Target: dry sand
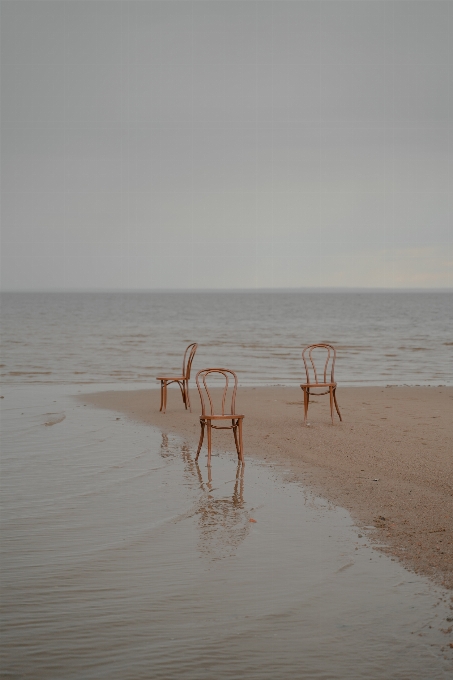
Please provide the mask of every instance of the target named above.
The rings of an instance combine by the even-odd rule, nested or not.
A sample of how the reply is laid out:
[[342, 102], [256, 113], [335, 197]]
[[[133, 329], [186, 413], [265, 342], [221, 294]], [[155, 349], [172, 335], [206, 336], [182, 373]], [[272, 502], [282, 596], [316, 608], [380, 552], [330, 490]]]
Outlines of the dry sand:
[[[264, 459], [270, 464], [283, 464], [293, 472], [293, 476], [335, 503], [346, 508], [377, 548], [395, 557], [415, 572], [427, 575], [448, 588], [453, 588], [453, 388], [395, 387], [338, 388], [337, 395], [344, 422], [330, 425], [328, 397], [318, 397], [310, 404], [309, 419], [310, 427], [304, 427], [302, 395], [300, 387], [239, 388], [237, 410], [244, 415], [244, 456]], [[155, 390], [107, 392], [83, 396], [84, 402], [123, 413], [134, 419], [157, 426], [164, 432], [174, 431], [195, 446], [199, 436], [199, 401], [195, 389], [191, 390], [193, 413], [185, 412], [178, 387], [169, 390], [167, 414], [159, 413], [159, 392]], [[235, 452], [232, 432], [214, 432], [213, 445], [219, 449]]]

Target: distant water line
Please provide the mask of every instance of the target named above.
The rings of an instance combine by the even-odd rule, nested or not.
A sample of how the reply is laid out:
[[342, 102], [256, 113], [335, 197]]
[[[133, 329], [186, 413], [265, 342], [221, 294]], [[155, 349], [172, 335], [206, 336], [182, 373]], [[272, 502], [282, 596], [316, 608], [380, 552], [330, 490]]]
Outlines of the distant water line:
[[338, 382], [351, 385], [407, 384], [412, 385], [453, 385], [452, 339], [453, 335], [452, 293], [320, 292], [130, 292], [124, 293], [2, 293], [2, 359], [0, 368], [2, 381], [7, 384], [30, 383], [71, 384], [109, 383], [113, 384], [142, 383], [155, 386], [154, 377], [163, 371], [179, 371], [183, 350], [189, 342], [197, 341], [200, 345], [193, 369], [222, 364], [237, 371], [242, 384], [254, 385], [277, 384], [297, 384], [302, 377], [301, 348], [307, 344], [324, 341], [334, 344], [338, 352], [336, 375]]

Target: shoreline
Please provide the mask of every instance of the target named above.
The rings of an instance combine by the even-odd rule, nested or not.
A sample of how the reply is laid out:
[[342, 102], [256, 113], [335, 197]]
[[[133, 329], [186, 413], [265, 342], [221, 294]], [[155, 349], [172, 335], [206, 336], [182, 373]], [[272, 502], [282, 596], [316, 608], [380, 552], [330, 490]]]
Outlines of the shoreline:
[[[243, 387], [238, 390], [237, 411], [244, 414], [244, 457], [255, 457], [269, 464], [289, 468], [294, 480], [302, 483], [337, 505], [345, 507], [376, 548], [398, 560], [412, 571], [425, 575], [446, 588], [453, 589], [453, 453], [452, 387], [339, 387], [337, 393], [343, 424], [337, 418], [332, 428], [327, 397], [314, 398], [309, 410], [309, 427], [303, 427], [303, 399], [300, 387]], [[169, 389], [167, 414], [159, 413], [160, 395], [156, 389], [125, 391], [116, 390], [80, 395], [84, 402], [100, 408], [117, 411], [134, 420], [155, 426], [164, 432], [175, 432], [196, 448], [199, 437], [199, 399], [196, 389], [191, 386], [192, 413], [185, 411], [178, 388]], [[213, 449], [229, 450], [235, 459], [236, 453], [231, 432], [216, 431], [213, 435]], [[199, 462], [203, 464], [206, 450], [203, 446]]]

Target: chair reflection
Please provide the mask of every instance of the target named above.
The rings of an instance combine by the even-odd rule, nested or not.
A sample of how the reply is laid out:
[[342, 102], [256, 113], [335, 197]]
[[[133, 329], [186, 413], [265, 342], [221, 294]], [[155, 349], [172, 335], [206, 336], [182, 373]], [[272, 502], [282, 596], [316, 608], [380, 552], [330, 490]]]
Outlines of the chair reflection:
[[215, 493], [217, 490], [213, 484], [211, 467], [207, 469], [207, 481], [205, 481], [198, 463], [195, 460], [195, 468], [201, 494], [197, 504], [198, 527], [200, 534], [199, 548], [201, 552], [215, 560], [234, 555], [238, 547], [246, 537], [250, 529], [247, 512], [244, 500], [244, 466], [238, 465], [232, 494], [227, 497], [216, 497]]
[[[204, 478], [199, 465], [192, 453], [192, 447], [186, 442], [182, 442], [176, 437], [162, 432], [160, 455], [164, 458], [172, 458], [176, 461], [180, 455], [184, 464], [184, 487], [191, 489], [190, 493], [193, 498], [193, 506], [189, 511], [187, 517], [195, 517], [199, 534], [199, 550], [211, 559], [217, 560], [234, 554], [236, 549], [245, 538], [250, 530], [249, 515], [244, 498], [244, 465], [238, 464], [236, 470], [235, 478], [226, 481], [217, 476], [218, 486], [214, 482], [211, 467], [202, 469], [207, 471]], [[224, 489], [229, 487], [230, 491], [225, 495]], [[232, 491], [230, 486], [231, 482], [235, 482]]]
[[162, 440], [160, 450], [160, 455], [164, 458], [170, 457], [172, 455], [172, 451], [170, 450], [168, 434], [162, 432], [161, 437], [162, 435]]
[[194, 514], [197, 518], [199, 534], [199, 548], [202, 553], [215, 560], [232, 555], [247, 535], [250, 529], [249, 519], [244, 498], [244, 466], [240, 464], [237, 465], [233, 489], [228, 495], [223, 495], [224, 482], [217, 487], [213, 480], [212, 467], [202, 469], [207, 470], [205, 478], [197, 462], [192, 456], [188, 445], [184, 444], [181, 449], [182, 456], [186, 466], [186, 474], [196, 485], [198, 497], [196, 501]]
[[[239, 463], [237, 466], [235, 482], [233, 493], [231, 499], [217, 499], [217, 503], [220, 500], [223, 502], [227, 501], [230, 504], [235, 508], [244, 508], [244, 502], [243, 496], [244, 488], [244, 467]], [[211, 467], [207, 469], [207, 482], [204, 482], [201, 470], [197, 461], [193, 461], [195, 466], [198, 479], [202, 490], [209, 493], [213, 493], [212, 478], [212, 471]]]

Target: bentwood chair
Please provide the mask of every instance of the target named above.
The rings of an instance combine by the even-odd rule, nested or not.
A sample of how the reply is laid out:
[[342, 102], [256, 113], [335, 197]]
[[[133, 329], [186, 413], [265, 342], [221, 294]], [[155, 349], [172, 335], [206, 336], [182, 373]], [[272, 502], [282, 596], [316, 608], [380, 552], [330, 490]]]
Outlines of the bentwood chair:
[[[338, 405], [336, 397], [336, 392], [337, 384], [334, 378], [334, 372], [336, 356], [336, 351], [334, 347], [328, 344], [321, 343], [307, 346], [303, 349], [302, 353], [306, 374], [307, 383], [300, 385], [304, 394], [304, 424], [307, 425], [307, 418], [310, 396], [320, 396], [329, 394], [330, 398], [331, 421], [333, 426], [333, 407], [334, 403], [340, 422], [342, 418]], [[313, 354], [314, 349], [317, 354], [324, 354], [325, 358], [324, 369], [319, 378]], [[311, 390], [320, 388], [327, 390], [322, 392], [311, 392]], [[330, 369], [330, 379], [327, 377]]]
[[[232, 429], [234, 437], [239, 463], [244, 463], [243, 448], [242, 423], [244, 416], [235, 413], [235, 402], [237, 390], [237, 376], [235, 372], [228, 369], [220, 368], [210, 368], [200, 370], [196, 376], [196, 383], [200, 396], [202, 412], [200, 419], [201, 432], [196, 459], [197, 461], [202, 447], [205, 427], [207, 428], [208, 450], [208, 466], [211, 466], [211, 448], [212, 444], [211, 429]], [[209, 388], [207, 382], [208, 377], [215, 379], [216, 378], [223, 387], [221, 395], [221, 402], [218, 409], [218, 413], [214, 413], [213, 395], [211, 391], [214, 385]], [[231, 402], [229, 410], [226, 413], [226, 403], [228, 392], [230, 378], [232, 378], [233, 384], [231, 394]], [[214, 425], [212, 421], [219, 421], [225, 423], [230, 420], [232, 425]]]
[[182, 371], [182, 375], [174, 376], [160, 376], [155, 378], [161, 382], [161, 401], [160, 410], [165, 413], [167, 401], [167, 386], [173, 383], [177, 383], [180, 388], [184, 405], [191, 411], [189, 393], [189, 382], [192, 364], [198, 345], [197, 343], [191, 343], [186, 349], [184, 354]]

